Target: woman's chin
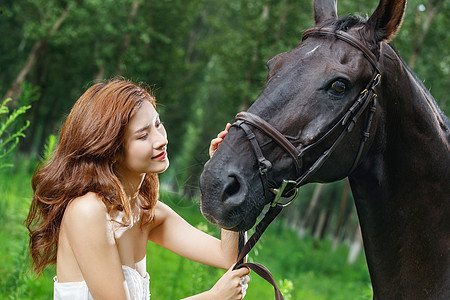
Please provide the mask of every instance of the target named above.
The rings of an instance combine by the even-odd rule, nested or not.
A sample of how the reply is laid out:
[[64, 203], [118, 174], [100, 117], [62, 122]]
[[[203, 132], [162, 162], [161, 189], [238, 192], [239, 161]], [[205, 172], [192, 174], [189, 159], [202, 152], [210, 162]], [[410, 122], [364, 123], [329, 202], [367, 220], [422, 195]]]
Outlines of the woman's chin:
[[165, 159], [161, 161], [159, 161], [157, 166], [152, 166], [152, 168], [146, 173], [154, 173], [159, 174], [165, 172], [168, 168], [170, 164], [168, 158]]

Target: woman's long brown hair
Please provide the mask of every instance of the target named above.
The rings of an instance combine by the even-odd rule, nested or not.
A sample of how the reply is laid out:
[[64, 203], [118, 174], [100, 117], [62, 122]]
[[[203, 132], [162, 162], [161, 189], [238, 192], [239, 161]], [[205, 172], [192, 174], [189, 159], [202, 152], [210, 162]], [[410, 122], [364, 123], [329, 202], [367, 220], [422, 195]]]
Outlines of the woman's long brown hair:
[[[132, 218], [130, 205], [113, 167], [113, 163], [123, 150], [125, 130], [129, 121], [144, 101], [149, 101], [155, 106], [155, 100], [144, 87], [136, 85], [131, 82], [121, 78], [116, 78], [109, 81], [91, 86], [76, 102], [61, 129], [59, 142], [52, 156], [38, 167], [32, 178], [32, 186], [34, 193], [28, 216], [25, 223], [29, 231], [30, 239], [29, 244], [33, 265], [33, 270], [39, 275], [48, 264], [55, 264], [60, 226], [66, 208], [70, 201], [89, 192], [94, 192], [101, 196], [109, 213], [116, 211], [123, 211], [127, 220]], [[154, 214], [154, 209], [158, 196], [159, 183], [157, 174], [147, 174], [139, 191], [143, 213], [140, 218], [141, 225], [151, 221]]]

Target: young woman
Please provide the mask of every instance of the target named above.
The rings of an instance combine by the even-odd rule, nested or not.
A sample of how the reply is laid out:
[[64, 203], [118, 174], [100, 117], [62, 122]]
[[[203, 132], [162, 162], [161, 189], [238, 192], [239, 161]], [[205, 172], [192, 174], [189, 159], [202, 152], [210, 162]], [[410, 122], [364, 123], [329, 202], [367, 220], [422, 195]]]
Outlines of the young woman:
[[[142, 87], [123, 79], [114, 79], [107, 82], [95, 84], [84, 93], [75, 104], [62, 127], [59, 143], [52, 157], [36, 170], [32, 180], [34, 195], [26, 223], [30, 233], [30, 248], [34, 269], [39, 275], [48, 264], [56, 263], [57, 274], [54, 284], [54, 299], [149, 299], [149, 277], [146, 271], [146, 244], [151, 241], [189, 259], [220, 268], [229, 269], [211, 289], [187, 299], [242, 299], [245, 293], [249, 270], [245, 268], [234, 271], [230, 269], [237, 257], [238, 234], [221, 229], [221, 241], [192, 227], [166, 205], [158, 201], [158, 174], [166, 170], [169, 165], [167, 154], [167, 134], [155, 108], [155, 99]], [[229, 126], [211, 142], [210, 151], [211, 156], [227, 132]]]

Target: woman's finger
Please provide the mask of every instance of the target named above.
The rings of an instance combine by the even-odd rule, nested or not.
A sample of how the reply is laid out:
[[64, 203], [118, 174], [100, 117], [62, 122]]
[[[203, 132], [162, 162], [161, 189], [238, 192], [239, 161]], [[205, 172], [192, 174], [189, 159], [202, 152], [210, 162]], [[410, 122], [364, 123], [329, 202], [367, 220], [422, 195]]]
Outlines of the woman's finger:
[[223, 140], [224, 137], [226, 136], [231, 125], [230, 123], [227, 123], [225, 130], [221, 131], [217, 136], [216, 138], [212, 139], [210, 144], [209, 153], [210, 157], [212, 157], [214, 153], [217, 149], [220, 144]]
[[217, 137], [224, 138], [227, 134], [231, 125], [232, 124], [228, 123], [227, 124], [225, 128], [225, 130], [221, 131], [217, 136]]
[[217, 138], [224, 138], [228, 132], [229, 131], [221, 131], [217, 136]]
[[249, 274], [250, 273], [250, 269], [247, 267], [243, 267], [241, 268], [240, 268], [234, 271], [236, 275], [240, 276], [238, 277], [243, 277]]
[[219, 138], [213, 138], [215, 139], [211, 140], [211, 144], [212, 146], [216, 146], [217, 147], [223, 140], [224, 139], [217, 137]]
[[212, 157], [214, 153], [217, 149], [220, 144], [223, 140], [222, 138], [216, 138], [212, 140], [210, 145], [209, 152], [210, 157]]

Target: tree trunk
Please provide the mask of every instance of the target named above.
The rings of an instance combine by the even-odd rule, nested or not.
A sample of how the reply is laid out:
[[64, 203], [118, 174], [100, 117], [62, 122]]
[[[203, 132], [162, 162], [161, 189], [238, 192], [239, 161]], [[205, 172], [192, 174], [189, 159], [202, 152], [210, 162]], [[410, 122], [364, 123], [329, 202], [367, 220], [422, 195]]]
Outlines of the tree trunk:
[[327, 207], [324, 207], [320, 212], [317, 224], [314, 230], [314, 237], [317, 239], [322, 239], [323, 233], [323, 229], [324, 231], [327, 215]]
[[[260, 51], [261, 41], [259, 38], [258, 43], [257, 43], [252, 56], [251, 61], [250, 67], [246, 73], [246, 79], [247, 85], [251, 88], [254, 82], [254, 75], [255, 71], [254, 70], [258, 69], [258, 65], [260, 58], [261, 54]], [[261, 14], [261, 18], [263, 22], [267, 22], [270, 10], [270, 8], [268, 4], [264, 4], [266, 5], [263, 5], [263, 9]], [[247, 98], [249, 97], [244, 97], [239, 107], [239, 111], [243, 111], [247, 110], [250, 104], [251, 99]]]
[[315, 237], [322, 240], [325, 236], [327, 229], [329, 225], [332, 213], [332, 202], [335, 198], [331, 196], [324, 199], [326, 201], [322, 207], [317, 227], [315, 229]]
[[314, 211], [318, 203], [318, 201], [323, 190], [324, 186], [324, 184], [317, 184], [314, 190], [314, 192], [312, 198], [310, 202], [307, 210], [304, 216], [301, 227], [305, 228], [312, 217]]
[[337, 247], [339, 243], [339, 238], [344, 218], [344, 216], [347, 204], [347, 200], [349, 191], [349, 186], [348, 179], [346, 179], [342, 194], [340, 207], [338, 219], [335, 231], [334, 230], [333, 249], [334, 251]]
[[[352, 224], [355, 223], [352, 219], [357, 218], [357, 214], [355, 209], [352, 209], [348, 214], [346, 218], [346, 220], [344, 226], [341, 230], [341, 232], [340, 237], [341, 241], [349, 241], [350, 244], [352, 238], [353, 238], [353, 228]], [[357, 221], [356, 221], [357, 224], [359, 222]]]
[[94, 78], [95, 83], [96, 82], [99, 82], [103, 80], [104, 76], [104, 68], [103, 61], [98, 68], [98, 70]]
[[22, 83], [24, 82], [25, 78], [28, 74], [34, 65], [38, 56], [39, 51], [41, 50], [47, 39], [52, 37], [60, 27], [63, 22], [67, 16], [69, 12], [69, 8], [66, 8], [54, 24], [47, 37], [42, 40], [36, 41], [33, 46], [29, 54], [25, 65], [20, 72], [6, 93], [3, 99], [9, 98], [18, 99], [22, 91]]
[[[127, 32], [124, 36], [123, 40], [122, 49], [120, 54], [116, 72], [116, 75], [122, 75], [124, 67], [125, 67], [124, 62], [124, 56], [128, 49], [130, 44], [131, 36], [130, 32]], [[128, 24], [132, 25], [136, 16], [139, 6], [139, 1], [133, 1], [132, 6], [128, 16]]]
[[290, 8], [290, 6], [288, 5], [286, 0], [284, 0], [281, 5], [282, 5], [282, 8], [279, 20], [278, 19], [277, 26], [279, 26], [279, 27], [274, 36], [276, 41], [280, 39], [283, 33], [284, 26], [286, 23], [287, 18], [287, 14]]
[[361, 229], [358, 222], [358, 224], [355, 229], [352, 243], [351, 244], [347, 262], [352, 265], [356, 260], [358, 256], [362, 249], [362, 238]]

